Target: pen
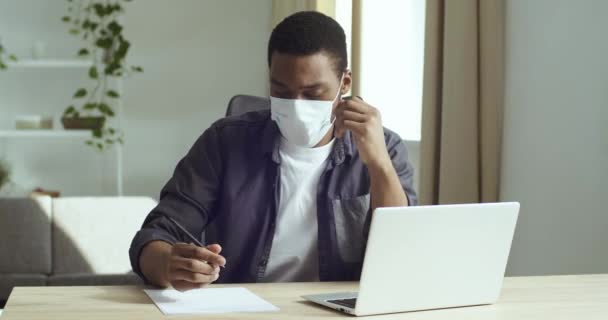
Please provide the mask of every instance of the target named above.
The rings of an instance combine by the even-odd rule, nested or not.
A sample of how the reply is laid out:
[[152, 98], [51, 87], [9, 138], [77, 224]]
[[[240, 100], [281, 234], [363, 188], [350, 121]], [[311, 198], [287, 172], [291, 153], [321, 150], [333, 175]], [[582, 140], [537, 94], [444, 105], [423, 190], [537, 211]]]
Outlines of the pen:
[[[169, 220], [183, 232], [193, 243], [200, 247], [205, 248], [205, 246], [190, 233], [179, 223], [176, 220], [169, 216], [168, 215], [164, 215], [164, 217], [165, 217]], [[225, 268], [224, 266], [220, 266], [220, 267]]]

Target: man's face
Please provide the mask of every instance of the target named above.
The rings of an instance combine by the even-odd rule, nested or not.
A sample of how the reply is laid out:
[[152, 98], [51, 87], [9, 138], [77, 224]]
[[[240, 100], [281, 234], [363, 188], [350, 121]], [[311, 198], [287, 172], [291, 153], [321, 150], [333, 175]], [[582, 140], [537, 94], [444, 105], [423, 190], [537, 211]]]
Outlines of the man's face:
[[[279, 53], [275, 52], [271, 57], [270, 76], [270, 95], [274, 97], [289, 99], [324, 100], [333, 100], [340, 89], [340, 95], [344, 94], [350, 90], [351, 78], [350, 72], [345, 72], [344, 79], [341, 86], [340, 79], [341, 75], [336, 74], [333, 58], [322, 52], [311, 55], [299, 56]], [[334, 107], [338, 104], [335, 102]]]

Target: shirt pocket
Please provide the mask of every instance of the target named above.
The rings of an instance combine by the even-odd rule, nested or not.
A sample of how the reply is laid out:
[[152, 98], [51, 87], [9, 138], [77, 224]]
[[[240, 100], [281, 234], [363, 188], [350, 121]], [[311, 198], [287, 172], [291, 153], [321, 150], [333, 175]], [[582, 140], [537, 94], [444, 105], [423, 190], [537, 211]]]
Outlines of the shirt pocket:
[[370, 195], [366, 194], [355, 198], [347, 199], [340, 199], [332, 200], [333, 212], [334, 214], [337, 242], [338, 247], [342, 260], [347, 263], [354, 263], [362, 261], [365, 247], [366, 240], [364, 236], [364, 230], [370, 207]]

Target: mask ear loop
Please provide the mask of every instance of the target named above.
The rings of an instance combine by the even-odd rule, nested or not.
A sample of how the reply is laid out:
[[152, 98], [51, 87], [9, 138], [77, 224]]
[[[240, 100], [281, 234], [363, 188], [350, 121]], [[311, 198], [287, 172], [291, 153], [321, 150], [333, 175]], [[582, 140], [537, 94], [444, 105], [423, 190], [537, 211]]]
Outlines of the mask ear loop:
[[[332, 105], [337, 99], [338, 101], [338, 105], [341, 101], [341, 95], [340, 95], [342, 87], [342, 83], [344, 78], [345, 73], [343, 72], [341, 76], [339, 88], [335, 98], [332, 101]], [[331, 124], [333, 128], [332, 131], [333, 131], [332, 134], [335, 138], [335, 129], [336, 129], [334, 124], [335, 124], [336, 117], [332, 109], [332, 113], [331, 115], [332, 119], [331, 120]]]
[[341, 96], [342, 82], [343, 82], [345, 73], [343, 72], [341, 76], [340, 81], [339, 88], [337, 93], [333, 100], [335, 102], [337, 100], [341, 100]]

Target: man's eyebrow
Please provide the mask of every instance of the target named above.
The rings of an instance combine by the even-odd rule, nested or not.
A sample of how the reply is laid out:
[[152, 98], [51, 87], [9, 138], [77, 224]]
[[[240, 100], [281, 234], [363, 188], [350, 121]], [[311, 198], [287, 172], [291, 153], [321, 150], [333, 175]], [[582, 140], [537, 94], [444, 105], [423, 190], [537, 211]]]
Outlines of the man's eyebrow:
[[[318, 82], [320, 83], [316, 83], [306, 86], [300, 88], [300, 89], [309, 90], [316, 89], [320, 88], [324, 86], [324, 83]], [[288, 86], [281, 82], [275, 79], [271, 79], [271, 84], [279, 86], [285, 88], [289, 87]]]
[[301, 88], [303, 89], [317, 89], [323, 86], [323, 83], [316, 83], [311, 85], [303, 87]]

